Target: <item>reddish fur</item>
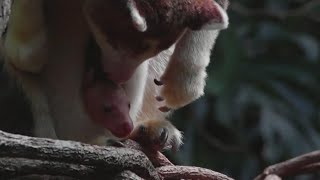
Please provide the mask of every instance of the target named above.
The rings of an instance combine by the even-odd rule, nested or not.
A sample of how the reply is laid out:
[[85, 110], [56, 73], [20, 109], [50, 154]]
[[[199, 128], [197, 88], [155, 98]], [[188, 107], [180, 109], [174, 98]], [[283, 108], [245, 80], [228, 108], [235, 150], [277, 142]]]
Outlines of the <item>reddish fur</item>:
[[[129, 60], [125, 64], [114, 61], [112, 63], [108, 61], [103, 61], [104, 65], [105, 72], [109, 74], [109, 78], [115, 82], [120, 83], [126, 82], [132, 75], [135, 70], [143, 61], [156, 55], [162, 51], [169, 48], [174, 43], [175, 43], [184, 31], [184, 28], [172, 28], [168, 26], [157, 25], [148, 27], [147, 32], [141, 32], [136, 29], [134, 25], [125, 1], [115, 1], [93, 0], [87, 2], [86, 9], [87, 15], [103, 35], [103, 36], [108, 43], [116, 51], [123, 52], [122, 58], [125, 58]], [[107, 68], [112, 66], [112, 70]], [[109, 28], [111, 24], [113, 28]], [[112, 71], [116, 69], [116, 73]]]
[[220, 22], [222, 18], [216, 7], [211, 0], [152, 0], [148, 1], [142, 0], [135, 0], [138, 8], [142, 16], [146, 17], [149, 25], [150, 26], [157, 28], [160, 26], [168, 28], [183, 28], [188, 27], [194, 30], [200, 29], [202, 25], [203, 25], [214, 19]]
[[[92, 0], [87, 2], [85, 11], [90, 20], [96, 27], [108, 43], [115, 50], [123, 53], [121, 59], [128, 59], [130, 62], [120, 63], [104, 64], [105, 70], [109, 75], [110, 79], [117, 83], [122, 83], [127, 81], [132, 75], [134, 71], [143, 61], [156, 55], [162, 51], [167, 49], [177, 41], [185, 31], [186, 27], [194, 30], [199, 29], [208, 22], [213, 21], [221, 22], [222, 18], [212, 0], [132, 0], [137, 7], [140, 13], [146, 20], [147, 26], [147, 30], [143, 32], [138, 31], [135, 26], [130, 14], [130, 10], [127, 4], [129, 0], [123, 1]], [[113, 69], [108, 69], [111, 65]]]
[[[97, 1], [91, 2], [89, 10], [91, 20], [95, 23], [104, 34], [108, 42], [112, 45], [114, 49], [119, 50], [123, 50], [130, 51], [133, 59], [137, 55], [144, 53], [148, 50], [149, 46], [147, 41], [154, 41], [159, 42], [156, 53], [168, 48], [176, 41], [183, 29], [181, 28], [166, 28], [158, 26], [150, 29], [146, 32], [141, 32], [137, 31], [133, 24], [128, 11], [125, 4], [123, 4], [119, 1], [105, 1], [99, 0]], [[109, 17], [106, 13], [111, 14]], [[112, 24], [112, 28], [110, 28], [110, 24]]]
[[[129, 115], [130, 105], [127, 97], [122, 87], [120, 87], [110, 82], [106, 81], [93, 81], [88, 72], [85, 78], [84, 76], [84, 82], [83, 95], [85, 107], [92, 120], [101, 125], [105, 128], [109, 130], [114, 135], [120, 138], [125, 137], [129, 135], [133, 129], [133, 123]], [[103, 111], [106, 105], [111, 109], [107, 112]]]
[[[146, 18], [148, 28], [146, 32], [139, 32], [134, 26], [130, 17], [130, 13], [125, 3], [126, 1], [112, 1], [96, 0], [90, 2], [89, 13], [90, 19], [98, 26], [114, 49], [118, 49], [130, 51], [133, 58], [138, 55], [147, 51], [149, 47], [147, 41], [153, 41], [159, 43], [157, 47], [154, 47], [156, 50], [155, 54], [170, 47], [180, 36], [183, 32], [185, 28], [198, 29], [203, 25], [214, 19], [218, 22], [222, 20], [222, 18], [216, 7], [212, 2], [212, 0], [152, 0], [148, 1], [142, 0], [134, 0], [142, 16]], [[112, 28], [110, 28], [110, 24], [112, 24]], [[111, 16], [105, 14], [107, 13]]]

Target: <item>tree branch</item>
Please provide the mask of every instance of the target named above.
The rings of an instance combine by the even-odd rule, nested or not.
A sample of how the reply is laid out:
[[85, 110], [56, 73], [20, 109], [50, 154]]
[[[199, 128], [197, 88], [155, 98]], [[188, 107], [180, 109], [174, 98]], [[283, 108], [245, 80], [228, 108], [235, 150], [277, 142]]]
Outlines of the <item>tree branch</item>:
[[159, 167], [158, 170], [159, 174], [165, 179], [188, 179], [207, 180], [231, 180], [231, 178], [227, 177], [227, 176], [220, 173], [214, 172], [210, 170], [196, 167], [178, 166], [162, 166], [164, 167]]
[[265, 180], [267, 176], [272, 175], [276, 175], [282, 177], [291, 176], [299, 174], [302, 174], [315, 172], [320, 170], [320, 151], [315, 151], [310, 153], [302, 155], [280, 163], [267, 167], [263, 172], [263, 173], [256, 177], [255, 180]]
[[48, 139], [44, 138], [38, 138], [12, 134], [0, 131], [0, 179], [6, 179], [10, 178], [23, 179], [27, 177], [43, 177], [55, 179], [66, 179], [64, 178], [73, 179], [140, 179], [183, 179], [232, 180], [229, 177], [211, 170], [198, 167], [174, 166], [161, 152], [150, 152], [145, 150], [134, 141], [128, 140], [122, 145], [126, 147], [104, 147], [86, 144], [78, 142]]
[[[63, 167], [69, 167], [70, 170], [75, 167], [70, 165], [70, 164], [85, 165], [76, 167], [84, 169], [89, 173], [94, 171], [95, 174], [106, 174], [102, 172], [112, 172], [117, 173], [124, 170], [131, 170], [140, 176], [149, 179], [160, 179], [155, 169], [147, 157], [140, 151], [134, 150], [135, 149], [109, 147], [93, 146], [77, 142], [56, 140], [41, 138], [37, 138], [11, 134], [0, 131], [0, 157], [5, 158], [9, 157], [43, 161], [44, 162], [35, 161], [36, 166], [30, 169], [36, 170], [42, 166], [46, 167], [47, 163], [46, 161], [53, 161], [52, 167], [56, 167], [57, 163], [62, 163]], [[13, 172], [1, 170], [5, 172], [0, 175], [9, 175]], [[69, 171], [59, 171], [63, 175]], [[26, 169], [17, 167], [17, 170], [24, 170]], [[94, 166], [94, 169], [90, 169], [90, 166]], [[69, 164], [69, 165], [64, 164], [65, 163]]]
[[10, 12], [11, 8], [11, 0], [0, 0], [0, 35], [2, 35], [2, 34], [5, 30], [6, 29], [9, 18], [9, 15], [11, 11]]

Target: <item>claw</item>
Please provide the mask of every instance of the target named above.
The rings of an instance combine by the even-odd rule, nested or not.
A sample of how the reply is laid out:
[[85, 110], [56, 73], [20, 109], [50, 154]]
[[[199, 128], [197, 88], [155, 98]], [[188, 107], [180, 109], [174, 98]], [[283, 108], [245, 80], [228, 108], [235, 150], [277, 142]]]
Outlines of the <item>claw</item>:
[[146, 127], [143, 125], [142, 124], [139, 128], [139, 135], [142, 136], [146, 135], [147, 133], [147, 127]]
[[162, 112], [168, 112], [172, 109], [165, 106], [162, 107], [161, 107], [158, 109]]
[[171, 151], [173, 152], [177, 152], [179, 148], [180, 144], [175, 140], [177, 139], [172, 139], [171, 146]]
[[165, 100], [162, 96], [158, 96], [157, 95], [156, 100], [160, 102]]
[[159, 137], [159, 140], [160, 144], [159, 145], [163, 147], [166, 143], [168, 139], [169, 136], [168, 131], [166, 128], [162, 128], [161, 133]]
[[182, 142], [181, 141], [182, 136], [180, 131], [173, 126], [169, 121], [165, 120], [148, 120], [150, 121], [145, 121], [140, 124], [139, 125], [131, 135], [130, 138], [131, 139], [137, 142], [146, 150], [152, 152], [167, 150], [171, 150], [175, 153], [179, 148]]
[[125, 147], [125, 144], [119, 141], [114, 140], [110, 139], [106, 141], [108, 142], [106, 143], [108, 146], [121, 147]]
[[163, 82], [159, 80], [155, 79], [154, 78], [154, 83], [159, 86], [162, 86], [163, 84]]

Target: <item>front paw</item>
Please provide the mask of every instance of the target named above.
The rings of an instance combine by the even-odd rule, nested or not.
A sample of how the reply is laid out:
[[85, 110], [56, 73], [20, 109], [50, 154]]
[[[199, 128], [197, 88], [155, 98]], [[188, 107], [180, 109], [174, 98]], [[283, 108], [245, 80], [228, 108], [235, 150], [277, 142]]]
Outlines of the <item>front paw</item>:
[[[191, 75], [181, 76], [177, 76], [174, 78], [170, 77], [170, 79], [168, 78], [159, 80], [155, 80], [155, 84], [159, 86], [161, 88], [160, 91], [160, 95], [156, 96], [156, 100], [164, 104], [163, 106], [159, 108], [163, 112], [167, 111], [171, 109], [177, 109], [186, 105], [187, 105], [200, 97], [204, 94], [205, 81], [205, 77], [197, 77], [194, 73], [193, 75], [189, 74]], [[190, 77], [188, 78], [185, 77]]]
[[181, 132], [168, 121], [166, 120], [147, 120], [149, 121], [144, 121], [139, 124], [134, 130], [130, 136], [130, 139], [134, 140], [140, 144], [142, 146], [147, 149], [154, 151], [160, 151], [166, 149], [170, 149], [174, 151], [177, 151], [182, 143], [182, 136]]

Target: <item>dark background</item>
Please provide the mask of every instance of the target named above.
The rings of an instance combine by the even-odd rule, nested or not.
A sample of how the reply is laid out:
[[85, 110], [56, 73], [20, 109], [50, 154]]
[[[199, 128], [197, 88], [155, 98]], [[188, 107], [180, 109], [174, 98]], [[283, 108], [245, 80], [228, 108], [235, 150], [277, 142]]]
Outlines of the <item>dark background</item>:
[[[221, 32], [213, 52], [211, 61], [208, 71], [209, 76], [207, 80], [206, 94], [203, 98], [176, 112], [172, 118], [174, 123], [180, 130], [184, 131], [185, 143], [180, 152], [171, 157], [181, 164], [194, 165], [205, 167], [228, 174], [236, 179], [243, 180], [251, 179], [261, 172], [267, 166], [320, 148], [320, 121], [319, 117], [320, 93], [320, 0], [233, 0], [228, 10], [230, 21], [230, 25], [228, 29]], [[320, 179], [319, 176], [300, 176], [299, 179]]]

